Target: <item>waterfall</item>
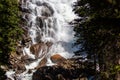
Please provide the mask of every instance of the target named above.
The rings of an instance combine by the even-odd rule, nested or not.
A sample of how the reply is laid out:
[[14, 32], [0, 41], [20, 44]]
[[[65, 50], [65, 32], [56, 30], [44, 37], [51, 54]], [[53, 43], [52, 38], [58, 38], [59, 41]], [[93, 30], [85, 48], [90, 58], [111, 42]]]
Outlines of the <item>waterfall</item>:
[[[73, 9], [74, 2], [76, 2], [76, 0], [20, 0], [21, 4], [21, 8], [22, 10], [26, 10], [28, 12], [24, 12], [22, 18], [26, 21], [26, 25], [22, 27], [27, 28], [28, 32], [27, 35], [31, 38], [31, 42], [26, 46], [23, 47], [23, 55], [27, 55], [29, 58], [33, 60], [29, 64], [25, 63], [24, 65], [25, 67], [25, 71], [18, 73], [14, 70], [12, 68], [8, 71], [6, 73], [8, 79], [15, 80], [31, 80], [32, 74], [35, 70], [35, 67], [38, 66], [39, 62], [45, 57], [47, 58], [47, 61], [46, 66], [56, 65], [50, 60], [50, 56], [54, 55], [55, 54], [59, 54], [64, 57], [67, 58], [68, 58], [72, 57], [74, 49], [73, 50], [72, 45], [74, 42], [74, 36], [73, 25], [69, 23], [71, 22], [78, 17], [74, 14]], [[37, 51], [33, 50], [35, 49], [40, 49]], [[31, 73], [27, 73], [29, 72], [30, 69], [31, 71]]]

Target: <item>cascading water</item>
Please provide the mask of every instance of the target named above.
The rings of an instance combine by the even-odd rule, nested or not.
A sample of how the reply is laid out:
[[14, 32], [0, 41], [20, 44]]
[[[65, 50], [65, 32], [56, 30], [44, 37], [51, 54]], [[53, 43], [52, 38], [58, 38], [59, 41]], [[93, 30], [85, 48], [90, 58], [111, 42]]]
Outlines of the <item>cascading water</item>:
[[[74, 43], [74, 33], [72, 25], [68, 24], [76, 18], [76, 16], [72, 10], [73, 8], [73, 3], [77, 1], [75, 0], [21, 0], [21, 7], [23, 10], [27, 10], [29, 12], [26, 12], [23, 16], [27, 23], [26, 27], [25, 25], [24, 27], [28, 29], [28, 34], [30, 37], [32, 42], [28, 45], [30, 46], [25, 46], [23, 49], [23, 55], [28, 55], [29, 58], [36, 59], [29, 64], [25, 64], [26, 71], [25, 69], [25, 71], [21, 73], [17, 73], [12, 69], [6, 72], [7, 77], [12, 80], [31, 80], [32, 74], [35, 70], [35, 67], [38, 65], [42, 58], [46, 57], [47, 58], [47, 62], [46, 65], [48, 66], [53, 65], [52, 61], [50, 60], [50, 56], [55, 54], [59, 54], [64, 57], [67, 58], [71, 57], [73, 52], [72, 44]], [[34, 46], [38, 44], [40, 44], [39, 47], [40, 50], [37, 52], [40, 52], [36, 55], [33, 55], [36, 53], [32, 50], [31, 46], [34, 45]], [[32, 70], [31, 74], [27, 72], [30, 70]], [[48, 44], [47, 46], [45, 45]]]

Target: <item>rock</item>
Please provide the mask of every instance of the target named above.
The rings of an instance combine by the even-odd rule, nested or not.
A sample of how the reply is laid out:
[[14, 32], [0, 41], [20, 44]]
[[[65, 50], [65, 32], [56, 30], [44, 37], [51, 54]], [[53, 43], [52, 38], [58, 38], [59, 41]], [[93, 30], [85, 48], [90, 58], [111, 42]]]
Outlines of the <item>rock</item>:
[[27, 55], [23, 55], [21, 58], [21, 61], [28, 65], [34, 61], [36, 60], [31, 58]]
[[9, 56], [9, 60], [10, 64], [14, 65], [18, 59], [19, 61], [20, 59], [20, 57], [15, 53], [17, 52], [11, 52]]
[[64, 75], [59, 74], [57, 76], [58, 80], [64, 80], [66, 79], [62, 76]]
[[29, 13], [32, 11], [26, 8], [21, 8], [20, 6], [20, 9], [22, 12]]
[[[38, 57], [40, 58], [44, 57], [42, 56], [45, 55], [49, 50], [49, 49], [52, 45], [52, 43], [48, 42], [47, 43], [41, 42], [40, 43], [32, 45], [30, 48], [30, 50], [32, 53], [33, 54], [36, 56], [37, 59]], [[41, 50], [41, 54], [39, 54], [40, 52]]]
[[54, 54], [56, 55], [51, 56], [51, 58], [50, 58], [53, 63], [57, 63], [57, 64], [61, 63], [66, 60], [65, 58], [58, 54]]
[[45, 66], [45, 65], [47, 61], [47, 60], [48, 59], [44, 58], [40, 61], [39, 65], [34, 69], [37, 69], [41, 67]]
[[23, 47], [21, 46], [17, 46], [16, 51], [16, 52], [18, 55], [22, 55], [23, 53]]
[[25, 13], [24, 15], [24, 19], [27, 21], [30, 21], [30, 14], [29, 13]]
[[22, 42], [21, 40], [22, 45], [27, 46], [32, 42], [31, 37], [27, 37], [29, 36], [25, 37], [27, 36], [23, 36]]
[[9, 59], [9, 61], [11, 65], [8, 67], [11, 67], [14, 71], [15, 69], [16, 73], [21, 73], [25, 71], [26, 70], [24, 60], [21, 59], [22, 55], [19, 55], [15, 52], [11, 52]]
[[54, 80], [50, 77], [52, 76], [47, 75], [45, 76], [46, 80]]
[[[31, 10], [27, 8], [23, 8], [22, 6], [26, 6], [27, 0], [19, 0], [19, 5], [20, 11], [28, 13], [32, 12], [31, 11]], [[28, 4], [27, 3], [27, 5], [28, 5]]]
[[54, 44], [51, 42], [46, 42], [46, 44], [49, 48], [50, 47]]
[[30, 57], [27, 55], [23, 55], [21, 58], [22, 61], [24, 61], [28, 59]]
[[80, 78], [79, 80], [88, 80], [87, 77], [82, 77], [84, 78]]
[[47, 16], [48, 17], [53, 15], [54, 13], [54, 11], [52, 7], [47, 3], [44, 3], [42, 4], [44, 7], [42, 11], [42, 16]]
[[16, 64], [16, 70], [17, 68], [16, 73], [19, 74], [25, 71], [26, 70], [25, 65], [24, 63], [20, 62]]
[[[41, 42], [42, 43], [35, 44], [30, 47], [30, 50], [32, 53], [33, 54], [37, 57], [35, 58], [41, 57], [45, 54], [47, 53], [47, 45], [45, 43]], [[42, 54], [39, 54], [40, 50]], [[42, 56], [39, 56], [40, 55]]]
[[40, 17], [37, 17], [36, 20], [36, 25], [37, 25], [42, 29], [44, 25], [44, 18]]
[[33, 73], [32, 80], [74, 80], [78, 78], [80, 78], [78, 77], [82, 74], [81, 73], [79, 69], [72, 70], [70, 69], [66, 69], [62, 67], [58, 66], [45, 66], [47, 67], [42, 67], [37, 70], [37, 71]]
[[38, 6], [42, 6], [42, 3], [40, 1], [36, 1], [36, 5]]
[[2, 65], [1, 64], [0, 69], [4, 69], [2, 70], [7, 71], [9, 69], [7, 65]]
[[21, 62], [16, 62], [15, 64], [11, 66], [12, 68], [12, 70], [13, 68], [16, 73], [21, 73], [25, 71], [26, 70], [25, 65], [25, 64], [20, 61]]
[[28, 74], [31, 74], [32, 73], [32, 69], [29, 69], [28, 72]]
[[[86, 71], [81, 68], [81, 66], [80, 68], [81, 64], [76, 63], [75, 59], [67, 59], [66, 61], [66, 59], [60, 63], [62, 64], [60, 65], [46, 66], [41, 67], [37, 69], [37, 71], [33, 73], [32, 80], [83, 80], [79, 78], [81, 78], [82, 75], [83, 77], [83, 72]], [[55, 58], [60, 58], [62, 57], [58, 54], [54, 55]], [[68, 67], [65, 67], [66, 66]]]

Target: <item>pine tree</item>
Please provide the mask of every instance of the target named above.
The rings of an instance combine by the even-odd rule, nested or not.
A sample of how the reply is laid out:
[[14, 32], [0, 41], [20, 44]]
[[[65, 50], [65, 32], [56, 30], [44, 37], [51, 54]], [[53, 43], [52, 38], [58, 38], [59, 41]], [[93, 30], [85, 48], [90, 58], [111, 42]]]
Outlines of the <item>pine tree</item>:
[[[79, 20], [76, 20], [77, 24], [78, 23], [74, 29], [76, 33], [76, 37], [78, 38], [76, 41], [77, 46], [82, 44], [82, 48], [78, 51], [77, 52], [79, 55], [81, 52], [82, 51], [86, 51], [88, 54], [88, 58], [94, 60], [94, 65], [96, 69], [96, 64], [99, 63], [100, 67], [100, 72], [103, 76], [104, 73], [104, 76], [107, 80], [109, 77], [109, 80], [115, 78], [115, 75], [114, 70], [113, 72], [114, 74], [112, 74], [111, 71], [114, 67], [119, 65], [118, 62], [118, 61], [120, 58], [120, 38], [120, 18], [120, 2], [117, 0], [83, 0], [79, 0], [76, 6], [75, 10], [77, 14], [81, 17]], [[114, 75], [114, 77], [112, 76]]]

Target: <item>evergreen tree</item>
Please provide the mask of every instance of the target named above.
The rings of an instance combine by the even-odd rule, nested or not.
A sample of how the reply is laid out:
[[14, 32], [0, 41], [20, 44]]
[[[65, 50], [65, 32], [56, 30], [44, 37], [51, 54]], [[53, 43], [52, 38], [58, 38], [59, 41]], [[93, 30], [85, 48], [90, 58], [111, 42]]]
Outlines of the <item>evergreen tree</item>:
[[[100, 73], [105, 76], [102, 76], [106, 79], [112, 80], [115, 79], [115, 76], [118, 71], [120, 71], [120, 66], [118, 62], [120, 58], [120, 22], [120, 2], [117, 0], [79, 0], [76, 6], [75, 10], [77, 14], [81, 17], [80, 19], [76, 20], [77, 24], [75, 28], [74, 29], [76, 33], [76, 37], [78, 37], [76, 44], [78, 45], [82, 44], [82, 48], [78, 51], [77, 50], [77, 54], [80, 54], [82, 50], [83, 51], [86, 51], [88, 54], [88, 58], [94, 60], [94, 65], [96, 70], [96, 64], [99, 63], [100, 67]], [[117, 65], [117, 71], [114, 70], [114, 69]]]
[[[18, 15], [20, 14], [18, 6], [18, 1], [16, 0], [0, 0], [0, 65], [3, 64], [7, 64], [8, 62], [8, 57], [10, 52], [15, 50], [16, 42], [19, 40], [22, 33], [22, 29], [18, 26], [20, 21], [20, 19]], [[0, 76], [0, 79], [2, 79], [2, 76]], [[0, 70], [1, 72], [1, 68]]]

